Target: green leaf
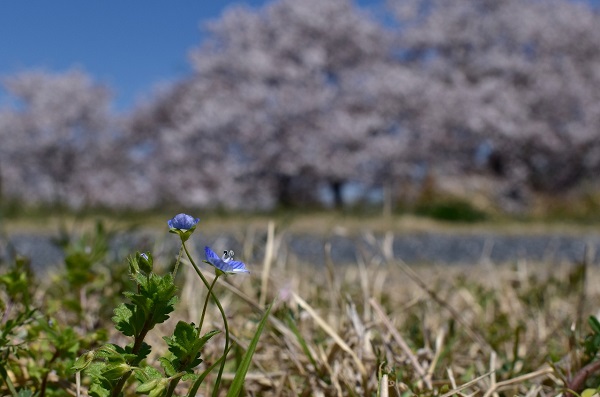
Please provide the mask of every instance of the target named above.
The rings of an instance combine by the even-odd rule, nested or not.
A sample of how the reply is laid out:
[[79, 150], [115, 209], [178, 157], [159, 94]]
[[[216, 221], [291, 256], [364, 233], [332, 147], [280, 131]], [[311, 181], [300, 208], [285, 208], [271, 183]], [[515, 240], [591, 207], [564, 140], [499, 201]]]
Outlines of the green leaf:
[[195, 367], [201, 363], [200, 355], [200, 351], [206, 343], [210, 339], [220, 331], [214, 330], [209, 332], [203, 336], [199, 338], [199, 330], [192, 324], [180, 321], [176, 326], [172, 337], [162, 337], [167, 343], [169, 351], [176, 357], [172, 362], [174, 368], [178, 371], [190, 371]]
[[102, 376], [109, 380], [116, 380], [120, 378], [127, 373], [132, 370], [131, 366], [125, 363], [114, 363], [116, 364], [110, 363], [105, 369], [102, 373]]
[[113, 344], [109, 344], [102, 345], [96, 352], [97, 357], [106, 359], [110, 361], [116, 361], [121, 360], [119, 361], [125, 362], [122, 356], [126, 353], [125, 349]]
[[591, 316], [588, 318], [588, 322], [590, 326], [594, 332], [595, 333], [600, 335], [600, 322], [595, 316]]
[[85, 369], [90, 365], [93, 360], [96, 354], [92, 351], [90, 351], [86, 353], [77, 358], [71, 369], [73, 373], [81, 371]]
[[199, 375], [194, 373], [189, 373], [185, 375], [180, 379], [183, 381], [195, 381], [198, 379]]
[[157, 387], [159, 383], [159, 379], [153, 379], [145, 383], [140, 384], [136, 389], [136, 392], [141, 394], [145, 394], [151, 391]]
[[129, 274], [135, 277], [140, 271], [140, 267], [138, 261], [137, 254], [139, 254], [139, 251], [134, 258], [134, 256], [129, 256], [128, 258], [129, 268]]
[[314, 368], [318, 368], [318, 366], [310, 351], [309, 347], [301, 333], [297, 327], [294, 319], [292, 316], [291, 312], [288, 312], [287, 319], [287, 325], [292, 331], [296, 337], [303, 351], [310, 361], [314, 367]]
[[157, 397], [161, 396], [164, 392], [168, 384], [168, 380], [166, 379], [161, 380], [158, 385], [149, 393], [149, 397]]
[[581, 392], [581, 397], [589, 397], [598, 396], [597, 391], [596, 389], [592, 389], [588, 388]]
[[142, 368], [138, 368], [135, 372], [135, 377], [140, 383], [144, 383], [154, 379], [163, 379], [163, 374], [158, 371], [158, 370], [151, 366], [145, 366]]
[[136, 330], [132, 323], [133, 313], [133, 309], [132, 305], [125, 304], [123, 303], [114, 309], [114, 315], [112, 319], [115, 325], [116, 329], [122, 333], [127, 336], [135, 336]]
[[244, 356], [241, 361], [240, 366], [237, 370], [231, 385], [227, 393], [226, 397], [237, 397], [240, 393], [243, 387], [245, 377], [249, 369], [251, 361], [261, 335], [267, 322], [273, 303], [271, 303], [264, 314], [259, 324], [256, 332], [252, 339]]
[[78, 247], [80, 248], [71, 249], [65, 258], [65, 266], [67, 271], [66, 278], [69, 284], [75, 288], [79, 288], [84, 285], [93, 281], [96, 276], [92, 268], [97, 259], [91, 252], [86, 252], [85, 247]]
[[132, 364], [136, 365], [146, 358], [150, 353], [151, 351], [151, 346], [146, 343], [147, 342], [142, 342], [142, 344], [137, 355], [134, 357], [136, 358], [131, 361]]
[[[128, 318], [120, 318], [119, 326], [123, 327], [127, 321], [137, 333], [144, 327], [151, 330], [155, 325], [165, 321], [169, 318], [168, 314], [172, 312], [177, 301], [176, 290], [172, 276], [168, 274], [162, 277], [152, 273], [147, 276], [140, 273], [133, 275], [138, 286], [138, 292], [125, 292], [124, 295], [133, 303], [127, 306], [132, 311]], [[127, 332], [131, 332], [131, 330], [124, 327]]]
[[176, 357], [171, 357], [171, 359], [165, 357], [161, 357], [158, 359], [165, 372], [166, 375], [170, 377], [175, 375], [178, 371], [176, 370], [174, 365], [174, 361], [178, 361]]
[[88, 393], [91, 397], [110, 397], [110, 390], [97, 383], [95, 383], [90, 386]]

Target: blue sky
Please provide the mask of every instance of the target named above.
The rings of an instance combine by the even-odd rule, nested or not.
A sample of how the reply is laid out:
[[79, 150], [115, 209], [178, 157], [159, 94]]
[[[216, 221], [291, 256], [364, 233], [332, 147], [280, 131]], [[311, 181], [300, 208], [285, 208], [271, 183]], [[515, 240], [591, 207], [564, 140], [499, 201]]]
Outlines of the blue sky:
[[[156, 84], [173, 80], [189, 72], [187, 53], [189, 49], [199, 44], [202, 38], [200, 27], [201, 22], [217, 18], [227, 7], [240, 2], [251, 7], [259, 7], [269, 2], [265, 0], [226, 1], [210, 0], [99, 0], [93, 1], [77, 0], [3, 0], [0, 15], [0, 77], [26, 69], [39, 68], [51, 71], [63, 71], [74, 66], [79, 66], [100, 81], [111, 86], [114, 92], [116, 109], [122, 111], [132, 107], [136, 100], [148, 94]], [[376, 0], [359, 0], [359, 4], [372, 7], [383, 3]], [[0, 103], [7, 97], [0, 90]]]

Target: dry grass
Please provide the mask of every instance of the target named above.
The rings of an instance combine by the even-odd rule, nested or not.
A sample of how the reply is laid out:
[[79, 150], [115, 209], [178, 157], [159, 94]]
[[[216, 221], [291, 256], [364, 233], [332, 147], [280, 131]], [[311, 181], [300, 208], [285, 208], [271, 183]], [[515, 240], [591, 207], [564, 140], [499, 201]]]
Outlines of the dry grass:
[[[598, 268], [590, 266], [537, 264], [524, 262], [501, 265], [486, 263], [475, 266], [410, 267], [386, 254], [386, 247], [381, 247], [381, 255], [365, 258], [354, 266], [337, 267], [329, 261], [327, 267], [317, 268], [278, 256], [276, 235], [270, 243], [272, 264], [267, 259], [262, 269], [245, 278], [232, 278], [221, 283], [220, 292], [241, 355], [254, 330], [264, 302], [275, 301], [268, 330], [262, 336], [246, 386], [247, 395], [276, 396], [325, 396], [484, 395], [557, 395], [583, 363], [584, 359], [580, 343], [588, 328], [584, 321], [588, 315], [597, 313], [600, 294]], [[203, 296], [198, 296], [199, 284], [190, 274], [183, 289], [184, 309], [179, 315], [189, 320], [196, 318]], [[210, 313], [214, 326], [220, 328], [218, 313]], [[206, 353], [217, 356], [221, 346], [214, 346], [215, 351]], [[236, 364], [232, 361], [229, 367], [232, 372]], [[224, 379], [231, 379], [234, 373], [229, 373]]]
[[[246, 381], [246, 395], [259, 396], [485, 396], [554, 396], [563, 392], [571, 379], [593, 358], [586, 355], [581, 343], [590, 330], [585, 320], [600, 310], [600, 271], [595, 265], [516, 262], [507, 264], [494, 264], [487, 261], [471, 266], [409, 266], [391, 255], [394, 235], [390, 231], [375, 250], [359, 251], [359, 263], [347, 266], [332, 264], [328, 245], [324, 245], [325, 267], [315, 267], [298, 261], [281, 250], [281, 235], [270, 226], [265, 246], [265, 256], [253, 266], [251, 275], [222, 278], [215, 290], [229, 317], [229, 326], [236, 343], [226, 367], [225, 384], [232, 378], [266, 304], [274, 301], [269, 324], [262, 336]], [[185, 262], [182, 268], [181, 303], [171, 320], [151, 332], [146, 341], [153, 346], [165, 346], [160, 336], [169, 334], [177, 320], [198, 321], [207, 290]], [[222, 334], [205, 347], [203, 366], [209, 365], [220, 356], [223, 346]], [[220, 316], [213, 306], [207, 315], [206, 323], [217, 329], [223, 328]], [[256, 244], [254, 239], [243, 246], [243, 257], [251, 257]], [[209, 377], [199, 392], [208, 396], [213, 378]], [[86, 298], [88, 312], [94, 312], [94, 296]], [[99, 320], [110, 328], [110, 317]]]

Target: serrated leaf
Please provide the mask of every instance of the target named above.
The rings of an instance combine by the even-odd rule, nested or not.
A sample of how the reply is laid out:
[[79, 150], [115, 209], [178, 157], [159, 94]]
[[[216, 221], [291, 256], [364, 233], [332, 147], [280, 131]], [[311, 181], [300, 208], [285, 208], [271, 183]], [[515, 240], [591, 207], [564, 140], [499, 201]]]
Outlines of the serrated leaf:
[[220, 332], [215, 330], [209, 332], [199, 339], [199, 330], [192, 324], [180, 321], [176, 326], [172, 337], [162, 337], [167, 343], [169, 351], [177, 358], [171, 362], [178, 371], [190, 371], [202, 362], [200, 358], [200, 351], [209, 339]]
[[145, 342], [142, 342], [142, 344], [137, 354], [135, 360], [131, 362], [135, 364], [137, 364], [136, 365], [143, 360], [150, 354], [151, 350], [152, 349], [150, 345]]
[[[152, 273], [148, 277], [138, 273], [134, 278], [138, 284], [138, 292], [126, 292], [125, 295], [132, 303], [126, 306], [132, 311], [129, 315], [132, 319], [128, 319], [123, 316], [125, 323], [129, 322], [134, 330], [139, 332], [145, 325], [146, 330], [151, 329], [157, 324], [164, 322], [169, 318], [168, 314], [172, 312], [177, 301], [176, 292], [176, 287], [170, 274], [162, 277]], [[118, 324], [126, 331], [130, 333], [133, 331], [127, 328], [122, 321]]]
[[102, 361], [98, 361], [96, 362], [92, 362], [85, 371], [87, 375], [88, 375], [94, 379], [100, 378], [102, 377], [101, 373], [106, 367], [106, 362]]
[[139, 369], [135, 371], [135, 376], [137, 380], [141, 383], [144, 383], [154, 379], [161, 379], [163, 378], [163, 374], [158, 371], [158, 370], [151, 366], [144, 366], [143, 368], [139, 368]]
[[166, 375], [170, 377], [175, 375], [177, 372], [171, 360], [177, 360], [177, 358], [176, 357], [172, 357], [170, 361], [167, 357], [162, 357], [158, 359], [160, 360], [159, 361], [164, 370]]
[[116, 329], [122, 333], [127, 336], [135, 336], [135, 329], [132, 323], [133, 311], [131, 306], [123, 303], [114, 309], [114, 315], [112, 319], [115, 325]]
[[90, 386], [88, 393], [91, 397], [110, 397], [111, 394], [110, 391], [99, 384], [95, 383]]

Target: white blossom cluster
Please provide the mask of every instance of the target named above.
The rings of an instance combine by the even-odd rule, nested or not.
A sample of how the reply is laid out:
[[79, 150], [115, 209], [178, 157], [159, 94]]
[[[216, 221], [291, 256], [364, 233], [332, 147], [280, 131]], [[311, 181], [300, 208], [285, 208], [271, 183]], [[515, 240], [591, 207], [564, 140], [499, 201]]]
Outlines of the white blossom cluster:
[[434, 171], [447, 178], [481, 172], [513, 190], [565, 191], [596, 175], [600, 168], [600, 14], [587, 3], [568, 0], [390, 0], [385, 21], [380, 21], [348, 0], [277, 0], [259, 10], [236, 6], [205, 26], [207, 39], [189, 52], [193, 73], [154, 94], [123, 117], [110, 113], [110, 91], [79, 69], [57, 74], [29, 70], [2, 80], [15, 99], [14, 106], [0, 109], [0, 195], [34, 203], [57, 201], [71, 205], [147, 208], [167, 203], [192, 206], [256, 209], [318, 200], [321, 191], [328, 188], [337, 205], [342, 203], [343, 187], [356, 182], [365, 189], [391, 185], [398, 190]]

